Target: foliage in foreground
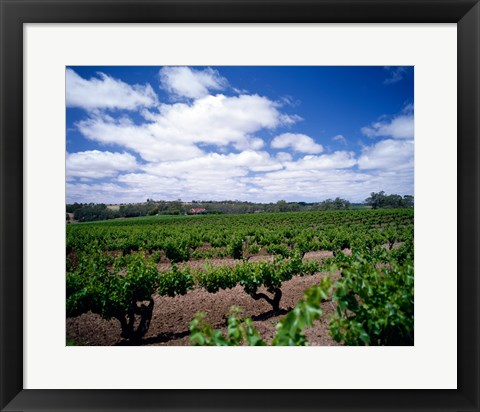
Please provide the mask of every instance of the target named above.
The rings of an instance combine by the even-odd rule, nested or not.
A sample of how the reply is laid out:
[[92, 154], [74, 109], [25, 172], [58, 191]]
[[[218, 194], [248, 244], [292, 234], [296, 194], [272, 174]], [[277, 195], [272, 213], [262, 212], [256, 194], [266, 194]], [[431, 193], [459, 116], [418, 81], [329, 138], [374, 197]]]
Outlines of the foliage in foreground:
[[[107, 320], [114, 318], [119, 321], [122, 329], [121, 336], [132, 341], [141, 339], [148, 330], [152, 315], [155, 295], [172, 297], [185, 294], [196, 286], [201, 287], [211, 293], [241, 285], [253, 299], [264, 299], [271, 304], [274, 311], [278, 311], [282, 294], [281, 289], [282, 282], [289, 280], [296, 275], [311, 275], [320, 269], [318, 263], [313, 261], [303, 262], [299, 253], [294, 253], [290, 259], [276, 258], [273, 263], [244, 261], [238, 265], [218, 267], [208, 266], [203, 270], [192, 271], [187, 265], [181, 268], [174, 263], [170, 269], [164, 272], [158, 272], [154, 257], [149, 258], [140, 252], [114, 257], [105, 253], [94, 245], [91, 249], [77, 257], [78, 262], [75, 268], [69, 266], [66, 277], [67, 317], [72, 317], [91, 311], [98, 314]], [[263, 285], [273, 296], [257, 291]]]
[[[319, 264], [315, 261], [303, 261], [300, 252], [294, 251], [290, 259], [286, 259], [276, 255], [273, 263], [265, 262], [252, 262], [244, 261], [240, 264], [231, 267], [227, 266], [221, 266], [216, 268], [209, 266], [203, 271], [197, 273], [198, 284], [209, 292], [214, 293], [222, 289], [229, 289], [234, 287], [238, 284], [242, 286], [245, 292], [251, 296], [255, 300], [263, 299], [269, 303], [274, 311], [280, 310], [280, 302], [282, 295], [281, 287], [283, 282], [290, 280], [294, 276], [298, 275], [302, 276], [315, 274], [319, 269]], [[272, 296], [266, 294], [258, 291], [260, 287], [265, 287]]]
[[[152, 312], [154, 295], [167, 296], [183, 295], [195, 287], [204, 289], [211, 293], [240, 285], [253, 299], [265, 299], [275, 312], [279, 310], [282, 293], [282, 283], [297, 275], [303, 276], [326, 270], [316, 261], [302, 259], [307, 252], [322, 250], [331, 251], [334, 257], [328, 264], [333, 265], [331, 270], [342, 270], [343, 276], [332, 291], [332, 298], [337, 306], [337, 312], [330, 325], [332, 335], [341, 342], [348, 344], [409, 344], [413, 338], [413, 210], [385, 210], [284, 214], [257, 214], [237, 216], [208, 216], [200, 218], [154, 218], [139, 220], [111, 221], [107, 223], [67, 225], [67, 317], [91, 311], [106, 319], [117, 318], [121, 324], [123, 337], [137, 341], [147, 332]], [[229, 256], [236, 258], [236, 264], [217, 267], [208, 264], [201, 270], [193, 270], [178, 261]], [[250, 257], [264, 252], [275, 255], [271, 261], [250, 261]], [[159, 273], [156, 265], [166, 258], [171, 263], [170, 268]], [[346, 248], [353, 251], [353, 257], [343, 255]], [[237, 313], [237, 323], [242, 324]], [[411, 277], [403, 276], [410, 271]], [[399, 243], [405, 245], [397, 249]]]
[[329, 329], [332, 336], [337, 342], [341, 342], [346, 345], [391, 345], [395, 346], [404, 345], [414, 345], [414, 282], [413, 243], [407, 243], [398, 250], [390, 253], [382, 249], [369, 254], [355, 253], [351, 256], [344, 256], [336, 262], [341, 271], [342, 277], [335, 283], [332, 300], [336, 306], [335, 312], [329, 323]]
[[[122, 331], [121, 336], [131, 340], [137, 340], [144, 336], [149, 327], [152, 315], [154, 302], [152, 296], [157, 287], [158, 281], [158, 273], [153, 263], [140, 255], [132, 255], [128, 262], [125, 273], [120, 273], [120, 268], [115, 265], [109, 267], [108, 257], [100, 251], [92, 251], [89, 259], [82, 260], [77, 269], [66, 276], [66, 292], [67, 296], [66, 305], [67, 317], [76, 316], [89, 311], [96, 313], [108, 320], [114, 318], [120, 322]], [[141, 318], [136, 323], [136, 317]]]
[[[324, 277], [320, 284], [310, 288], [305, 292], [304, 297], [290, 313], [276, 325], [276, 334], [271, 345], [280, 346], [285, 346], [306, 345], [307, 343], [303, 330], [307, 327], [312, 326], [314, 321], [320, 318], [322, 314], [320, 303], [328, 298], [331, 287], [331, 281], [329, 277]], [[220, 346], [235, 346], [239, 345], [262, 346], [267, 345], [260, 337], [257, 330], [253, 326], [253, 321], [249, 318], [242, 320], [239, 316], [240, 312], [239, 309], [234, 307], [228, 319], [227, 336], [225, 337], [220, 330], [215, 329], [205, 321], [205, 313], [198, 313], [192, 321], [190, 325], [190, 336], [191, 342], [195, 345]]]
[[[333, 284], [328, 276], [323, 278], [321, 282], [305, 291], [304, 297], [290, 313], [277, 324], [276, 334], [271, 344], [277, 346], [308, 345], [303, 330], [322, 316], [321, 302], [331, 299], [336, 305], [335, 312], [329, 322], [330, 333], [335, 340], [346, 345], [414, 345], [414, 296], [413, 243], [409, 241], [397, 250], [389, 252], [382, 248], [364, 253], [357, 251], [350, 256], [342, 254], [331, 261], [330, 271], [341, 270], [341, 278]], [[218, 345], [222, 346], [241, 345], [266, 345], [253, 326], [252, 320], [248, 318], [242, 321], [238, 316], [237, 310], [228, 319], [227, 337], [206, 323], [203, 314], [197, 314], [190, 325], [190, 338], [194, 345]]]

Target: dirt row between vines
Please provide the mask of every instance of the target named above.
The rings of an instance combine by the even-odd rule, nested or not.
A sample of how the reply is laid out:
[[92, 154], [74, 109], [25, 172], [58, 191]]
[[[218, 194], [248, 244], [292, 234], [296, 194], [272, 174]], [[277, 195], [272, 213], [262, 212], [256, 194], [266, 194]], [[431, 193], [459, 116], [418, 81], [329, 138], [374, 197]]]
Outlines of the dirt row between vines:
[[[278, 322], [303, 296], [304, 291], [319, 282], [327, 273], [318, 273], [311, 276], [297, 276], [282, 284], [281, 314], [272, 313], [271, 306], [263, 300], [256, 301], [243, 291], [241, 286], [215, 293], [209, 293], [201, 288], [197, 288], [182, 296], [169, 297], [159, 296], [154, 297], [155, 304], [151, 324], [149, 330], [143, 339], [142, 345], [154, 345], [183, 346], [190, 345], [189, 334], [189, 324], [197, 312], [205, 312], [207, 321], [216, 328], [220, 328], [226, 333], [226, 320], [231, 306], [239, 306], [242, 310], [242, 316], [252, 318], [255, 327], [266, 342], [270, 342], [275, 333], [275, 327]], [[106, 346], [127, 344], [120, 336], [120, 326], [117, 320], [106, 321], [96, 314], [89, 313], [73, 318], [67, 318], [66, 323], [67, 337], [80, 345]], [[321, 305], [324, 312], [321, 320], [315, 322], [314, 326], [305, 331], [310, 345], [332, 346], [337, 344], [328, 334], [328, 320], [334, 309], [332, 302], [326, 302]], [[308, 252], [304, 258], [319, 260], [331, 256], [331, 252]], [[214, 266], [239, 263], [231, 259], [213, 259], [208, 261]], [[206, 261], [192, 261], [187, 263], [192, 269], [202, 269]], [[165, 270], [167, 266], [160, 265], [159, 269]], [[263, 260], [271, 259], [267, 256], [262, 256]], [[339, 274], [329, 276], [335, 279]]]

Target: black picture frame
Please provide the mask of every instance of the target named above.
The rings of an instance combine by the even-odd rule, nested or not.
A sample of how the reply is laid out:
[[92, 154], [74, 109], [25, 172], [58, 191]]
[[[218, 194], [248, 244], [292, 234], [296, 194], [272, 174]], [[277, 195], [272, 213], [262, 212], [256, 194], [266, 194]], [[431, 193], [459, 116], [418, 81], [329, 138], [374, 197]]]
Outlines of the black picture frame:
[[[266, 411], [274, 410], [295, 411], [375, 411], [479, 411], [479, 253], [479, 202], [480, 44], [480, 6], [477, 0], [262, 0], [255, 1], [229, 0], [130, 0], [120, 1], [98, 0], [0, 0], [1, 29], [0, 140], [1, 171], [0, 176], [0, 291], [1, 295], [0, 332], [0, 406], [2, 411]], [[23, 390], [23, 207], [23, 23], [93, 23], [160, 23], [164, 22], [253, 23], [457, 23], [458, 38], [458, 271], [458, 390], [450, 390], [208, 390]]]

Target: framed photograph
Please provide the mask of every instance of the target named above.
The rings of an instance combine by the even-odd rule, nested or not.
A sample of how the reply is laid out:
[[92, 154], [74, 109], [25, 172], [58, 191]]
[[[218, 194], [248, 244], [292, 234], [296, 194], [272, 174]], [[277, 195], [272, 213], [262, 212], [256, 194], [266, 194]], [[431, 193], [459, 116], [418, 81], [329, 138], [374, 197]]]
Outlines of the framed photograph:
[[[1, 20], [1, 277], [1, 410], [160, 410], [422, 410], [479, 411], [478, 288], [480, 7], [477, 1], [329, 1], [301, 2], [282, 1], [238, 2], [99, 1], [27, 2], [0, 0]], [[228, 319], [228, 306], [241, 305], [248, 320]], [[325, 278], [326, 261], [333, 277], [333, 289]], [[318, 322], [319, 308], [330, 317]], [[274, 237], [280, 218], [282, 236]], [[203, 319], [194, 313], [199, 309], [207, 313]], [[337, 211], [352, 208], [380, 210]]]
[[[339, 345], [414, 346], [414, 181], [414, 66], [92, 66], [70, 66], [66, 68], [66, 123], [67, 343], [74, 346], [148, 345], [171, 346], [240, 344], [286, 346], [332, 346]], [[366, 286], [368, 268], [357, 271], [354, 278], [343, 277], [327, 268], [341, 259], [361, 260], [365, 247], [370, 257], [379, 253], [372, 266], [386, 259], [400, 271], [386, 294], [384, 276], [372, 277]], [[303, 297], [309, 287], [316, 291], [322, 281], [327, 295], [333, 280], [335, 295], [310, 306], [321, 310], [317, 324], [308, 326], [308, 333], [290, 331], [295, 311], [288, 315], [283, 332], [276, 326]], [[365, 281], [355, 293], [363, 297], [362, 308], [373, 306], [367, 313], [359, 309], [354, 324], [341, 308], [352, 298], [343, 295], [343, 286], [357, 278]], [[218, 334], [232, 306], [242, 310], [231, 318], [230, 339]], [[391, 313], [389, 326], [385, 326], [383, 310], [391, 304], [402, 309]], [[253, 327], [244, 343], [242, 318]], [[369, 320], [366, 331], [353, 329]], [[125, 291], [119, 296], [112, 292], [118, 287]], [[356, 143], [360, 129], [361, 143]]]

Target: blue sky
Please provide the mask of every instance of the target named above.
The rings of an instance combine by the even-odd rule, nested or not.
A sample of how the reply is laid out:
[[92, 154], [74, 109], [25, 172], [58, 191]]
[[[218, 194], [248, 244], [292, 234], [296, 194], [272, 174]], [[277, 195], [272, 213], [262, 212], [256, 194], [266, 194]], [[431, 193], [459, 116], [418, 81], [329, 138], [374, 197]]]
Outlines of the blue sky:
[[414, 125], [414, 84], [413, 67], [295, 67], [222, 67], [145, 67], [74, 66], [66, 68], [66, 133], [67, 203], [77, 202], [116, 203], [142, 202], [149, 198], [157, 200], [244, 200], [258, 202], [275, 202], [279, 200], [316, 202], [339, 196], [354, 202], [363, 201], [372, 191], [413, 195]]

